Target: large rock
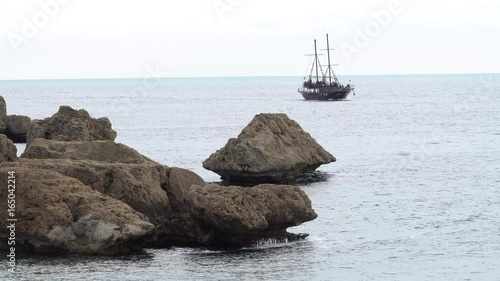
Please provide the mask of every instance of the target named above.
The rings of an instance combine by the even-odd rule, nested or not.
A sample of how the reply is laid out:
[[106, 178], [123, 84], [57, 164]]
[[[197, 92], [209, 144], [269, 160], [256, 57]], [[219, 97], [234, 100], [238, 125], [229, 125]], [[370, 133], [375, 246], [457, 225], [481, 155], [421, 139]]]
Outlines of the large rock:
[[30, 127], [31, 122], [31, 118], [27, 116], [17, 115], [8, 115], [5, 119], [6, 127], [5, 134], [12, 140], [16, 143], [26, 143], [26, 139], [27, 133]]
[[114, 140], [117, 134], [112, 128], [111, 123], [108, 118], [103, 118], [95, 119], [91, 117], [88, 112], [82, 109], [76, 110], [68, 106], [61, 106], [58, 112], [51, 117], [43, 120], [33, 120], [27, 136], [27, 141], [29, 145], [34, 139], [39, 138], [50, 139], [62, 141], [82, 141], [105, 140]]
[[34, 168], [51, 170], [76, 179], [102, 193], [122, 201], [130, 206], [135, 210], [144, 214], [153, 222], [174, 214], [187, 213], [187, 209], [184, 205], [184, 195], [191, 185], [204, 185], [205, 183], [198, 175], [188, 170], [151, 163], [134, 164], [102, 162], [89, 160], [55, 159], [33, 159], [19, 158], [18, 162], [11, 164], [16, 167]]
[[[0, 178], [7, 179], [11, 171], [15, 171], [15, 179], [16, 187], [15, 191], [7, 188], [7, 180], [0, 181], [0, 201], [7, 202], [8, 195], [15, 194], [15, 216], [18, 222], [15, 222], [16, 250], [26, 250], [43, 253], [103, 254], [108, 255], [126, 253], [132, 250], [141, 244], [144, 237], [153, 231], [154, 227], [145, 216], [137, 212], [122, 202], [93, 190], [76, 179], [64, 176], [56, 172], [39, 168], [13, 166], [4, 162], [0, 167]], [[8, 212], [4, 211], [1, 219], [0, 236], [5, 242], [10, 234], [7, 224]], [[8, 243], [2, 243], [0, 247], [6, 249]]]
[[16, 160], [17, 156], [17, 149], [13, 142], [6, 137], [5, 135], [1, 134], [0, 135], [0, 163], [5, 162], [11, 162]]
[[157, 226], [152, 236], [148, 238], [148, 246], [160, 247], [177, 246], [196, 246], [208, 244], [207, 234], [197, 226], [184, 202], [184, 198], [191, 185], [205, 185], [204, 180], [196, 174], [186, 169], [165, 166], [153, 163], [133, 164], [100, 162], [88, 160], [54, 159], [31, 159], [21, 158], [11, 166], [15, 168], [23, 168], [44, 169], [56, 171], [66, 176], [78, 179], [82, 183], [103, 194], [110, 196], [127, 204], [135, 210], [145, 215]]
[[10, 165], [15, 169], [51, 170], [75, 179], [104, 195], [117, 199], [128, 205], [134, 210], [143, 214], [155, 225], [155, 231], [145, 239], [144, 245], [151, 247], [186, 246], [219, 246], [223, 245], [236, 246], [253, 245], [257, 241], [264, 239], [277, 239], [292, 240], [298, 237], [285, 231], [287, 227], [297, 225], [316, 216], [306, 195], [296, 187], [267, 185], [254, 188], [248, 190], [240, 187], [225, 187], [229, 192], [217, 192], [222, 187], [207, 185], [202, 178], [189, 170], [161, 165], [141, 155], [131, 148], [109, 141], [58, 141], [38, 138], [32, 141], [20, 159]]
[[40, 159], [62, 159], [85, 160], [92, 160], [113, 163], [125, 163], [132, 164], [157, 163], [150, 159], [142, 155], [135, 150], [125, 145], [116, 143], [113, 141], [87, 141], [83, 142], [79, 141], [58, 141], [39, 138], [33, 140], [23, 153], [21, 157], [25, 158]]
[[210, 229], [200, 227], [191, 215], [189, 206], [186, 203], [185, 195], [189, 192], [192, 185], [205, 185], [205, 181], [193, 172], [185, 169], [173, 167], [168, 174], [168, 182], [163, 187], [167, 194], [171, 211], [155, 221], [158, 223], [155, 232], [146, 243], [147, 246], [158, 247], [181, 246], [207, 246], [213, 244], [212, 234]]
[[157, 164], [134, 164], [110, 163], [86, 160], [54, 159], [28, 159], [20, 158], [17, 162], [11, 165], [18, 167], [41, 169], [45, 169], [55, 171], [63, 175], [77, 179], [84, 184], [101, 193], [119, 200], [127, 204], [135, 210], [144, 214], [153, 222], [162, 216], [170, 214], [170, 209], [169, 200], [164, 189], [168, 182], [168, 172], [170, 172], [170, 168]]
[[263, 238], [269, 238], [290, 237], [286, 231], [288, 227], [296, 226], [304, 222], [315, 219], [317, 215], [311, 207], [311, 202], [305, 193], [296, 186], [264, 184], [249, 188], [234, 186], [227, 187], [211, 184], [203, 186], [193, 185], [185, 196], [186, 203], [190, 208], [191, 215], [201, 228], [210, 229], [214, 240], [212, 243], [219, 244], [252, 244]]
[[7, 112], [5, 99], [1, 96], [0, 97], [0, 120], [2, 120], [7, 116]]
[[247, 127], [243, 129], [238, 138], [231, 138], [223, 148], [215, 152], [209, 158], [203, 162], [203, 167], [219, 174], [224, 180], [232, 182], [248, 182], [253, 183], [272, 182], [277, 183], [291, 181], [304, 174], [312, 172], [321, 165], [336, 161], [334, 157], [320, 146], [310, 135], [302, 129], [298, 123], [288, 118], [287, 114], [257, 114]]

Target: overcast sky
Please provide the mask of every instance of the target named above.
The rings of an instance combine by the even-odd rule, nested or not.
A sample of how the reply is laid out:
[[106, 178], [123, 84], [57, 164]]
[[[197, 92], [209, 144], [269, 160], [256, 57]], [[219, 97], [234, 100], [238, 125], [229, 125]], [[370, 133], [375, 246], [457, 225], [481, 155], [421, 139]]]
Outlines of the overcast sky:
[[0, 0], [0, 79], [89, 78], [146, 77], [154, 69], [155, 75], [168, 77], [243, 76], [271, 76], [306, 75], [309, 58], [303, 55], [313, 52], [313, 39], [318, 38], [318, 50], [326, 47], [325, 34], [329, 32], [331, 48], [337, 49], [332, 54], [335, 62], [341, 65], [335, 69], [338, 74], [411, 74], [438, 73], [500, 73], [500, 2], [493, 0], [412, 0], [346, 0], [342, 1], [322, 0], [295, 1], [291, 0], [190, 0], [180, 1], [158, 0]]

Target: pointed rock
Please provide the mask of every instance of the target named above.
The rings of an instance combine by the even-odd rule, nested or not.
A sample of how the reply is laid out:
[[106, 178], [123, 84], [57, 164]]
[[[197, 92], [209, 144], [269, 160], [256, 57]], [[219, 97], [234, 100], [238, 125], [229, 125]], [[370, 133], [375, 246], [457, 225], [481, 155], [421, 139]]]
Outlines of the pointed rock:
[[114, 140], [117, 136], [116, 132], [112, 129], [111, 123], [107, 117], [96, 119], [92, 118], [85, 109], [76, 110], [68, 106], [61, 106], [58, 112], [51, 117], [43, 120], [33, 120], [27, 135], [28, 146], [34, 139], [39, 138], [50, 139], [62, 141], [82, 141], [105, 140]]
[[232, 183], [236, 182], [259, 183], [276, 183], [292, 181], [306, 173], [312, 172], [321, 165], [336, 161], [336, 159], [320, 145], [316, 141], [311, 135], [303, 130], [298, 123], [288, 118], [287, 114], [257, 114], [248, 126], [244, 128], [238, 137], [230, 139], [224, 147], [211, 155], [208, 159], [203, 162], [203, 167], [220, 175], [223, 179]]

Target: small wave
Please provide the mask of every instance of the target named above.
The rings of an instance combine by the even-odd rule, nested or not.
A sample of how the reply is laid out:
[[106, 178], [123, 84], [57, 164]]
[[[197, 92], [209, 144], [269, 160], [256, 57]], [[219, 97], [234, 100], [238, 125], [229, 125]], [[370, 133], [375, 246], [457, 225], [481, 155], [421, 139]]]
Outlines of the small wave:
[[263, 239], [256, 242], [250, 245], [250, 247], [259, 247], [272, 245], [276, 244], [287, 243], [289, 242], [288, 238], [269, 238], [267, 239]]

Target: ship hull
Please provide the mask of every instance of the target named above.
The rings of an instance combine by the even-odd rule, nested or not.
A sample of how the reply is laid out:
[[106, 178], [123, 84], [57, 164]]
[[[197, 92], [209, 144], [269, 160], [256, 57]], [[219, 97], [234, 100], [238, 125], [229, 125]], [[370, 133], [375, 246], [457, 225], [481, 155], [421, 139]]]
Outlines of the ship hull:
[[351, 89], [344, 89], [342, 90], [335, 91], [329, 92], [317, 92], [303, 91], [299, 91], [306, 100], [313, 100], [326, 101], [330, 100], [334, 101], [337, 100], [343, 100], [347, 98], [347, 97], [351, 91]]

